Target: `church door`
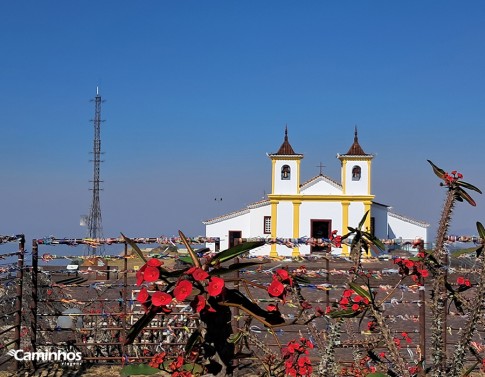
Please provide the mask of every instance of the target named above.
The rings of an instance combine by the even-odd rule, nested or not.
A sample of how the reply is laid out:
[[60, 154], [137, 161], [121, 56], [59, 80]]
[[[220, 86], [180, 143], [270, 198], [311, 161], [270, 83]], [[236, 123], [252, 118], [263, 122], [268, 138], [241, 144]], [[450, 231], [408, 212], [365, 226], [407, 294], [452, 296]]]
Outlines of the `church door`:
[[235, 246], [240, 243], [240, 238], [242, 238], [242, 231], [229, 231], [229, 248]]
[[[319, 239], [329, 239], [331, 232], [331, 220], [323, 220], [311, 219], [311, 237]], [[311, 252], [326, 252], [330, 251], [329, 247], [314, 246], [311, 248]]]

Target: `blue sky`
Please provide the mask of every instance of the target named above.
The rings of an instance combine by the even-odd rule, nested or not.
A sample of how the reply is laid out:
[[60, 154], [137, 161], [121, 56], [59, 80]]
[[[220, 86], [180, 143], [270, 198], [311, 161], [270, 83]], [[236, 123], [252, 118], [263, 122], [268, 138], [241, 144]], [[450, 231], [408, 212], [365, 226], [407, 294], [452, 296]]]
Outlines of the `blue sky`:
[[[89, 102], [99, 85], [103, 100], [102, 148], [105, 153], [101, 173], [104, 182], [101, 203], [105, 235], [159, 236], [175, 234], [179, 228], [191, 235], [204, 234], [201, 220], [244, 207], [270, 190], [270, 162], [265, 153], [278, 150], [287, 124], [292, 148], [303, 154], [302, 181], [318, 174], [318, 163], [326, 164], [325, 174], [339, 179], [340, 169], [336, 154], [346, 152], [352, 142], [354, 125], [358, 126], [361, 145], [367, 153], [375, 153], [373, 187], [377, 201], [393, 206], [396, 212], [436, 224], [444, 194], [425, 159], [430, 159], [445, 169], [463, 172], [465, 180], [485, 189], [482, 155], [485, 118], [485, 22], [485, 3], [477, 1], [341, 2], [297, 1], [99, 1], [65, 2], [12, 1], [0, 3], [1, 56], [0, 61], [0, 126], [2, 130], [0, 208], [0, 234], [25, 233], [28, 238], [85, 236], [85, 229], [79, 226], [80, 215], [89, 213], [91, 166], [93, 104]], [[485, 200], [476, 194], [477, 208], [459, 204], [451, 227], [454, 233], [474, 233], [476, 220], [484, 221]]]

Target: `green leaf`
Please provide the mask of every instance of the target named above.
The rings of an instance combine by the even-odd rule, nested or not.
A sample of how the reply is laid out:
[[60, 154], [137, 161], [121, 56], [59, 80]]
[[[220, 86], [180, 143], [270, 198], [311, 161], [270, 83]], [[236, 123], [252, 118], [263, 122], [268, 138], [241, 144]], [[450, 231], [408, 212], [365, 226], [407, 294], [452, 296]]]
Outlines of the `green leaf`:
[[265, 244], [265, 241], [253, 241], [251, 242], [245, 242], [237, 245], [229, 249], [227, 249], [219, 253], [213, 258], [211, 262], [211, 266], [218, 264], [216, 263], [221, 263], [236, 257], [253, 249], [261, 246]]
[[193, 264], [196, 267], [201, 267], [201, 264], [199, 259], [189, 243], [183, 232], [179, 230], [178, 232], [180, 237], [188, 252], [191, 258], [192, 258]]
[[475, 191], [481, 194], [482, 194], [481, 190], [479, 189], [475, 186], [463, 181], [457, 181], [456, 184], [465, 188], [468, 189]]
[[485, 229], [483, 225], [479, 222], [476, 223], [476, 224], [479, 236], [482, 240], [485, 240]]
[[152, 375], [160, 372], [160, 370], [156, 368], [150, 367], [149, 365], [145, 364], [134, 364], [123, 367], [120, 372], [120, 376], [125, 377], [125, 376], [138, 375]]
[[479, 247], [476, 250], [476, 257], [479, 258], [483, 250], [484, 246], [483, 245]]
[[158, 312], [157, 308], [156, 308], [152, 306], [149, 311], [142, 316], [130, 329], [127, 334], [124, 345], [127, 345], [132, 344], [135, 339], [138, 335], [153, 319], [157, 314]]
[[349, 285], [357, 294], [363, 297], [366, 297], [369, 301], [371, 300], [371, 296], [369, 291], [356, 284], [351, 282]]
[[470, 195], [462, 189], [461, 188], [457, 188], [456, 191], [457, 195], [458, 195], [462, 198], [466, 200], [467, 202], [473, 206], [476, 206], [476, 202], [472, 199]]
[[201, 337], [201, 333], [197, 328], [190, 336], [185, 347], [185, 353], [188, 354], [196, 344], [200, 341]]
[[355, 311], [351, 309], [345, 309], [347, 310], [332, 311], [327, 315], [331, 317], [332, 318], [352, 318], [358, 316], [360, 313], [360, 311]]
[[369, 211], [366, 211], [366, 212], [360, 221], [358, 227], [359, 230], [361, 230], [369, 213]]
[[122, 233], [121, 234], [121, 235], [125, 242], [128, 243], [141, 259], [142, 259], [146, 264], [147, 260], [138, 246], [134, 241], [127, 237]]
[[194, 265], [192, 258], [188, 256], [180, 256], [178, 259], [183, 262], [187, 264]]
[[238, 270], [257, 265], [261, 265], [267, 262], [241, 262], [243, 263], [238, 263], [232, 264], [226, 268], [220, 268], [212, 269], [209, 273], [209, 275], [214, 276], [218, 276], [224, 274], [230, 273]]
[[296, 275], [292, 278], [297, 282], [303, 284], [310, 284], [310, 279], [306, 277], [298, 275]]
[[385, 247], [383, 243], [376, 237], [375, 236], [368, 232], [363, 232], [363, 234], [367, 240], [381, 250], [385, 250]]
[[435, 174], [441, 179], [444, 179], [445, 173], [446, 175], [445, 171], [435, 165], [429, 160], [427, 160], [431, 165]]
[[243, 333], [241, 332], [236, 332], [238, 333], [231, 334], [228, 339], [228, 343], [232, 343], [234, 344], [238, 343], [241, 339], [243, 335]]
[[389, 377], [389, 375], [381, 372], [376, 372], [368, 374], [367, 373], [366, 377]]
[[480, 362], [476, 361], [478, 362], [476, 362], [468, 369], [467, 370], [462, 376], [463, 377], [469, 376], [480, 363]]
[[199, 364], [191, 363], [187, 363], [182, 366], [182, 369], [186, 371], [192, 372], [194, 374], [201, 374], [203, 371], [203, 366]]

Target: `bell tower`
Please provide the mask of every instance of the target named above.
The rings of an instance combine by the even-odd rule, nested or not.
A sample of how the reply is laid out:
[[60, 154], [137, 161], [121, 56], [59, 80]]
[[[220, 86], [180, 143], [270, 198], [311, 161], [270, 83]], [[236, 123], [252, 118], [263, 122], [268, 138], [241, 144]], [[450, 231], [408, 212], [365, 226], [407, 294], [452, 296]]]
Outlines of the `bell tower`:
[[277, 153], [269, 154], [268, 155], [272, 162], [272, 190], [271, 194], [275, 195], [294, 195], [299, 194], [300, 184], [300, 162], [303, 158], [302, 154], [295, 153], [288, 140], [288, 131], [286, 126], [284, 141]]
[[357, 127], [355, 127], [354, 136], [354, 141], [346, 154], [340, 155], [336, 155], [341, 162], [342, 168], [341, 179], [344, 195], [371, 195], [371, 162], [374, 156], [364, 152], [358, 141], [358, 136]]

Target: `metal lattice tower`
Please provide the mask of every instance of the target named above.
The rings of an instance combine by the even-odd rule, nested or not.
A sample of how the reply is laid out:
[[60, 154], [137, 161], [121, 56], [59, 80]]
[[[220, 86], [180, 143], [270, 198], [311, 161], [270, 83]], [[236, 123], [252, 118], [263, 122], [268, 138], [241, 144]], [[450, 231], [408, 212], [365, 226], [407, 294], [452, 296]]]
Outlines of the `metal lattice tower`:
[[[100, 139], [101, 124], [104, 120], [101, 120], [101, 104], [104, 102], [99, 94], [99, 89], [97, 86], [96, 91], [96, 95], [94, 99], [95, 107], [95, 112], [94, 119], [92, 120], [94, 128], [93, 159], [89, 161], [93, 163], [93, 171], [92, 188], [89, 189], [92, 191], [92, 202], [89, 215], [87, 220], [88, 234], [88, 238], [94, 239], [103, 238], [101, 209], [100, 204], [100, 183], [104, 181], [100, 181], [100, 168], [102, 151], [101, 153], [101, 137]], [[103, 251], [100, 247], [96, 248], [90, 246], [88, 249], [88, 255], [95, 255], [97, 250], [100, 254]]]

